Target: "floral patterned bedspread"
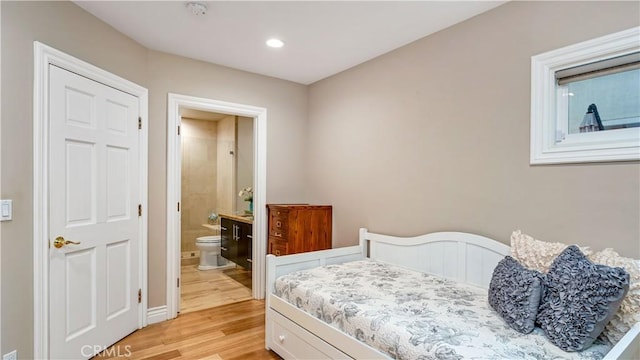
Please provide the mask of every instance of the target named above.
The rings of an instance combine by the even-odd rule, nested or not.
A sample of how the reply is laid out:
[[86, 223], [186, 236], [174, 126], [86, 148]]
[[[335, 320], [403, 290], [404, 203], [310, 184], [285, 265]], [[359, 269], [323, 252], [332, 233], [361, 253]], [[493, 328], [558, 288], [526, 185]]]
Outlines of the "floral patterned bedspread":
[[370, 260], [363, 260], [336, 265], [330, 265], [288, 274], [278, 278], [275, 284], [275, 294], [299, 308], [395, 359], [602, 359], [611, 347], [599, 341], [582, 352], [565, 352], [551, 344], [545, 337], [540, 328], [536, 328], [533, 333], [524, 335], [512, 330], [489, 305], [487, 299], [487, 290], [396, 266]]

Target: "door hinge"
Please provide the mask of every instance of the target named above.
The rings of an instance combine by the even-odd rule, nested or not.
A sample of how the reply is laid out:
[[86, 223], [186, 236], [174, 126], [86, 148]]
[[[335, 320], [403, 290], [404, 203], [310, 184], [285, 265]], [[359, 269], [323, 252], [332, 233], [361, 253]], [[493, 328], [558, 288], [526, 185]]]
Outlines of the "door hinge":
[[142, 301], [142, 293], [140, 288], [138, 291], [138, 303], [141, 303]]
[[177, 278], [177, 286], [179, 289], [180, 285], [180, 278]]
[[140, 116], [138, 119], [138, 129], [142, 129], [142, 120]]
[[178, 202], [177, 205], [177, 210], [179, 213], [180, 209], [180, 202]]
[[181, 132], [180, 130], [180, 126], [178, 124], [177, 129], [177, 135], [179, 136]]
[[142, 206], [140, 203], [138, 206], [138, 216], [141, 217], [142, 215]]

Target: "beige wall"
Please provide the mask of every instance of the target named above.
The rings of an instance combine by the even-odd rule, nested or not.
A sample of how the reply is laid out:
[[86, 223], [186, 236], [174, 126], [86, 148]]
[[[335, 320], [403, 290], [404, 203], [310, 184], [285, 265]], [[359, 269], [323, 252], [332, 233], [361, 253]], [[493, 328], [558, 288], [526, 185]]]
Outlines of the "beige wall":
[[19, 358], [31, 358], [33, 351], [33, 233], [32, 229], [33, 137], [32, 114], [33, 92], [33, 41], [37, 40], [144, 86], [147, 78], [146, 65], [147, 50], [93, 17], [70, 2], [14, 2], [2, 1], [2, 37], [1, 41], [2, 51], [2, 148], [0, 152], [2, 157], [2, 198], [13, 199], [14, 211], [12, 221], [4, 222], [0, 225], [3, 237], [1, 255], [2, 317], [2, 349], [7, 352], [17, 348]]
[[166, 253], [165, 245], [166, 231], [166, 101], [169, 92], [244, 104], [267, 108], [267, 202], [303, 202], [306, 195], [305, 149], [307, 102], [307, 86], [257, 75], [150, 50], [148, 54], [148, 76], [150, 124], [149, 131], [149, 216], [150, 220], [149, 235], [149, 307], [160, 306], [166, 304], [166, 279], [165, 275]]
[[267, 202], [298, 202], [305, 197], [304, 138], [306, 133], [307, 87], [302, 85], [148, 50], [121, 34], [70, 2], [16, 2], [2, 1], [2, 40], [2, 112], [1, 157], [2, 191], [0, 197], [14, 200], [14, 221], [0, 223], [3, 240], [1, 246], [1, 288], [2, 351], [17, 349], [20, 358], [31, 358], [33, 353], [33, 310], [32, 185], [33, 181], [32, 162], [33, 41], [37, 40], [149, 88], [149, 254], [148, 261], [149, 283], [149, 307], [165, 305], [166, 223], [166, 125], [167, 92], [171, 92], [268, 108], [267, 133]]
[[508, 243], [511, 230], [519, 229], [545, 240], [589, 245], [596, 249], [612, 247], [627, 256], [640, 257], [640, 168], [638, 162], [543, 166], [529, 166], [530, 59], [532, 55], [639, 25], [639, 2], [524, 2], [512, 2], [313, 85], [309, 89], [309, 201], [334, 204], [334, 245], [343, 246], [357, 242], [357, 228], [363, 226], [375, 231], [403, 235], [414, 235], [431, 231], [458, 230], [483, 234]]
[[201, 236], [212, 235], [213, 231], [201, 226], [208, 222], [208, 215], [212, 212], [217, 212], [217, 179], [218, 167], [217, 163], [218, 151], [217, 131], [218, 125], [216, 121], [186, 119], [182, 118], [181, 125], [182, 161], [181, 190], [181, 252], [190, 252], [198, 250], [195, 243], [195, 239]]
[[[529, 64], [531, 55], [582, 40], [637, 25], [638, 2], [598, 3], [513, 2], [309, 87], [145, 49], [69, 2], [2, 2], [2, 72], [1, 197], [14, 200], [14, 221], [1, 223], [2, 350], [17, 349], [21, 358], [31, 358], [33, 345], [32, 180], [32, 132], [33, 40], [38, 40], [149, 88], [149, 307], [165, 305], [166, 223], [166, 113], [168, 92], [267, 107], [267, 202], [313, 202], [334, 204], [337, 246], [355, 242], [359, 226], [401, 234], [415, 234], [431, 230], [453, 229], [477, 232], [505, 240], [515, 227], [550, 241], [576, 241], [599, 248], [611, 245], [626, 254], [638, 256], [640, 179], [638, 163], [529, 166]], [[598, 19], [597, 26], [585, 26], [584, 19]], [[594, 214], [603, 214], [600, 220], [587, 220]]]

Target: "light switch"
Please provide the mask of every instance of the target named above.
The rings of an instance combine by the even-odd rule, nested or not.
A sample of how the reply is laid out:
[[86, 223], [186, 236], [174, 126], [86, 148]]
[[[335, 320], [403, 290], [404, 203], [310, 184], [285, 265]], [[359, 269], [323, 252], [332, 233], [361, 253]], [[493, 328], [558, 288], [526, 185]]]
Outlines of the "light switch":
[[0, 200], [0, 221], [5, 221], [12, 220], [12, 200]]

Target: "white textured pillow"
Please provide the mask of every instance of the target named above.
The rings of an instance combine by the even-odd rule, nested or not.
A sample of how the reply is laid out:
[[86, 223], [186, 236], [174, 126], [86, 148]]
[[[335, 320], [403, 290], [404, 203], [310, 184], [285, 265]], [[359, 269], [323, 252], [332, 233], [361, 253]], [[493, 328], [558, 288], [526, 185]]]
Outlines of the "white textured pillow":
[[640, 260], [622, 257], [612, 249], [609, 248], [589, 255], [588, 257], [592, 262], [613, 267], [622, 267], [630, 276], [630, 281], [629, 290], [620, 307], [611, 320], [606, 326], [602, 334], [610, 341], [614, 344], [618, 342], [631, 327], [636, 323], [640, 322]]
[[[517, 260], [525, 267], [532, 270], [536, 270], [543, 273], [547, 273], [552, 263], [559, 254], [566, 249], [569, 245], [556, 242], [554, 243], [538, 240], [528, 235], [524, 234], [518, 229], [511, 234], [511, 256]], [[578, 247], [584, 255], [588, 256], [593, 253], [589, 247]]]

